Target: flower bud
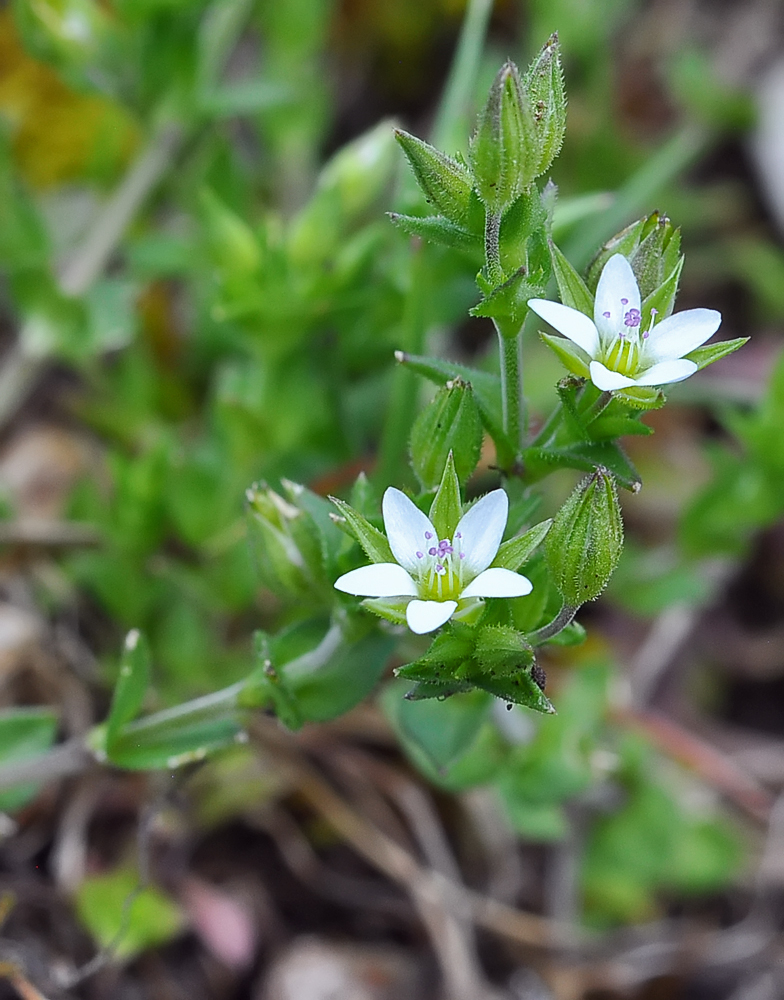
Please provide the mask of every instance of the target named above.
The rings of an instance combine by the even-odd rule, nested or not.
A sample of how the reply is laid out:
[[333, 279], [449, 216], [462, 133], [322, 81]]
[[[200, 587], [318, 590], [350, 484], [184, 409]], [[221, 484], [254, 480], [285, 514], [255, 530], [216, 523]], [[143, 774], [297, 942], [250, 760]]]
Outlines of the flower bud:
[[546, 553], [550, 570], [566, 604], [575, 607], [595, 598], [603, 591], [619, 560], [623, 544], [623, 531], [620, 508], [613, 478], [607, 470], [600, 468], [580, 482], [556, 516], [546, 539]]
[[566, 120], [566, 99], [557, 33], [553, 33], [529, 68], [522, 83], [533, 111], [534, 133], [537, 144], [537, 156], [532, 165], [533, 177], [545, 174], [560, 151], [564, 136]]
[[307, 513], [265, 485], [256, 484], [247, 490], [251, 542], [256, 559], [258, 573], [263, 585], [282, 599], [289, 600], [310, 596], [323, 585], [323, 560], [317, 531]]
[[447, 383], [415, 421], [411, 434], [410, 449], [413, 469], [425, 490], [434, 489], [439, 486], [451, 451], [459, 483], [464, 484], [475, 468], [479, 459], [482, 441], [482, 423], [471, 385], [459, 377]]
[[602, 270], [612, 256], [619, 253], [626, 257], [633, 269], [643, 300], [669, 278], [681, 263], [680, 246], [680, 231], [673, 226], [668, 217], [658, 212], [654, 212], [626, 227], [605, 243], [588, 268], [587, 285], [594, 293]]
[[517, 67], [511, 62], [507, 62], [498, 73], [491, 87], [487, 102], [479, 116], [477, 127], [470, 144], [470, 162], [477, 192], [489, 213], [500, 214], [516, 199], [535, 177], [534, 169], [539, 157], [532, 109], [524, 91]]
[[428, 144], [400, 129], [396, 129], [394, 135], [406, 155], [419, 185], [427, 200], [440, 215], [459, 225], [464, 222], [468, 214], [472, 190], [471, 176], [466, 167], [461, 163], [447, 156]]

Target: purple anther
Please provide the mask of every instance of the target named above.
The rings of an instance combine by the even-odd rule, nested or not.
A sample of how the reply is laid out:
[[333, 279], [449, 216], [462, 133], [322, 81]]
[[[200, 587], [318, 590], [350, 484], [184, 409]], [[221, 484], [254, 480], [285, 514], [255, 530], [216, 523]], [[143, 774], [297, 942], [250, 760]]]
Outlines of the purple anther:
[[627, 299], [629, 298], [621, 298], [621, 300], [620, 300], [622, 305], [627, 305], [629, 300]]
[[443, 565], [439, 564], [436, 567], [436, 572], [439, 574], [443, 574], [445, 571]]
[[430, 539], [433, 537], [432, 533], [428, 531], [426, 532], [425, 533], [425, 538], [429, 540]]
[[459, 554], [459, 558], [462, 559], [464, 559], [465, 555], [463, 552], [460, 552]]
[[462, 538], [462, 534], [459, 532], [457, 532], [455, 536], [455, 538]]
[[627, 327], [635, 328], [639, 326], [641, 321], [641, 314], [639, 310], [635, 308], [631, 308], [624, 316], [624, 322]]
[[602, 313], [604, 317], [609, 319], [611, 317], [611, 313], [610, 311], [606, 311]]
[[434, 556], [437, 554], [437, 550], [435, 547], [431, 547], [428, 551], [429, 555]]
[[419, 551], [416, 552], [416, 557], [420, 559], [423, 558], [423, 552]]
[[649, 335], [649, 331], [645, 331], [643, 334], [643, 340], [648, 339]]

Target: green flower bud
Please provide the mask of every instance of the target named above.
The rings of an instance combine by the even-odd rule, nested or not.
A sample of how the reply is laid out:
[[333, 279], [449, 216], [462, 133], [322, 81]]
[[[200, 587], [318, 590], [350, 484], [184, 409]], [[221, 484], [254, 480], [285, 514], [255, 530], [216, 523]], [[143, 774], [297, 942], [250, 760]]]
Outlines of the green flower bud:
[[619, 560], [623, 544], [623, 531], [620, 508], [613, 478], [606, 469], [600, 468], [580, 482], [556, 516], [546, 540], [546, 555], [551, 572], [566, 604], [575, 607], [595, 598], [603, 591]]
[[394, 133], [397, 140], [403, 149], [415, 175], [417, 181], [427, 200], [441, 216], [459, 225], [464, 222], [468, 214], [472, 190], [471, 174], [463, 164], [447, 156], [428, 144], [400, 129], [396, 129]]
[[534, 133], [537, 143], [537, 156], [532, 165], [533, 177], [538, 177], [546, 172], [561, 149], [566, 126], [566, 98], [560, 58], [558, 35], [554, 32], [527, 71], [523, 82], [523, 86], [533, 111]]
[[312, 600], [313, 592], [325, 586], [323, 559], [318, 533], [312, 520], [306, 512], [265, 485], [256, 484], [247, 490], [250, 538], [262, 584], [283, 600], [294, 600], [308, 597]]
[[487, 102], [479, 116], [477, 127], [470, 144], [470, 161], [476, 189], [488, 212], [495, 215], [502, 213], [536, 177], [534, 170], [539, 158], [533, 111], [524, 91], [517, 67], [509, 61], [500, 70], [491, 87]]
[[255, 235], [246, 222], [232, 211], [210, 189], [203, 189], [200, 194], [200, 202], [207, 235], [212, 252], [221, 270], [230, 273], [252, 274], [258, 268], [261, 258], [260, 245]]
[[410, 448], [413, 469], [425, 490], [434, 489], [439, 486], [451, 451], [459, 483], [464, 484], [475, 468], [479, 459], [482, 441], [482, 423], [471, 385], [459, 377], [444, 385], [433, 400], [417, 418], [412, 429]]

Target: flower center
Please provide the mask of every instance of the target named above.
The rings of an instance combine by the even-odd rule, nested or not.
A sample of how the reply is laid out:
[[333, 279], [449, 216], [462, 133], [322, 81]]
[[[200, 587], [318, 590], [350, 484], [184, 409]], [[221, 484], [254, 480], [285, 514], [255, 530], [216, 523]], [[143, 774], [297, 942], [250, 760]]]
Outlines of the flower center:
[[[635, 377], [639, 372], [643, 343], [648, 338], [655, 321], [657, 313], [655, 309], [651, 309], [651, 322], [647, 330], [642, 330], [641, 325], [642, 316], [640, 310], [633, 307], [623, 311], [623, 325], [605, 353], [604, 363], [610, 369], [628, 377]], [[628, 303], [628, 299], [621, 299], [621, 303], [624, 308]]]
[[455, 535], [454, 546], [449, 538], [439, 540], [430, 532], [425, 532], [422, 547], [415, 552], [419, 564], [416, 579], [421, 599], [439, 601], [458, 600], [464, 586], [463, 577], [463, 564], [464, 554], [460, 549], [462, 538], [459, 532]]

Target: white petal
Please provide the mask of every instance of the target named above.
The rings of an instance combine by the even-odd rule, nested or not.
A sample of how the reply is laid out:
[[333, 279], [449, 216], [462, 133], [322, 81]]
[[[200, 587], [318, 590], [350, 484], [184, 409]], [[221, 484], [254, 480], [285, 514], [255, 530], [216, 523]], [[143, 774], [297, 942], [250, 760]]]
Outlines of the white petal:
[[699, 347], [715, 333], [721, 322], [721, 314], [716, 310], [700, 308], [701, 309], [686, 310], [672, 315], [653, 327], [645, 343], [644, 353], [647, 361], [656, 362], [680, 358]]
[[634, 379], [629, 378], [617, 372], [610, 370], [601, 362], [593, 361], [590, 365], [590, 371], [591, 379], [596, 387], [604, 391], [608, 391], [620, 389], [636, 384]]
[[418, 592], [415, 582], [404, 568], [394, 563], [381, 563], [358, 568], [343, 575], [334, 583], [335, 589], [357, 596], [381, 597], [416, 596]]
[[409, 628], [418, 635], [430, 632], [440, 627], [451, 617], [457, 607], [457, 601], [446, 601], [442, 602], [432, 601], [413, 600], [407, 604], [406, 617]]
[[400, 565], [410, 572], [416, 572], [419, 562], [416, 551], [425, 552], [436, 537], [435, 529], [425, 514], [419, 510], [405, 494], [392, 486], [385, 491], [382, 503], [382, 510], [387, 537], [393, 554]]
[[458, 523], [452, 545], [468, 576], [476, 576], [488, 567], [495, 557], [501, 542], [508, 515], [508, 497], [503, 489], [497, 489], [483, 497], [468, 510]]
[[531, 581], [525, 576], [504, 568], [490, 568], [481, 573], [461, 592], [461, 598], [480, 597], [518, 597], [528, 595], [533, 589]]
[[639, 288], [631, 267], [625, 257], [620, 254], [616, 254], [609, 259], [602, 272], [597, 287], [594, 309], [594, 321], [604, 344], [608, 345], [624, 328], [624, 317], [630, 309], [640, 310], [641, 304]]
[[529, 308], [562, 334], [567, 337], [588, 353], [590, 357], [595, 357], [599, 348], [599, 335], [596, 327], [589, 317], [577, 310], [559, 303], [541, 299], [532, 299], [527, 302]]
[[698, 370], [698, 366], [693, 362], [686, 359], [678, 359], [663, 361], [654, 365], [635, 380], [637, 385], [646, 386], [662, 385], [681, 381], [687, 378]]

